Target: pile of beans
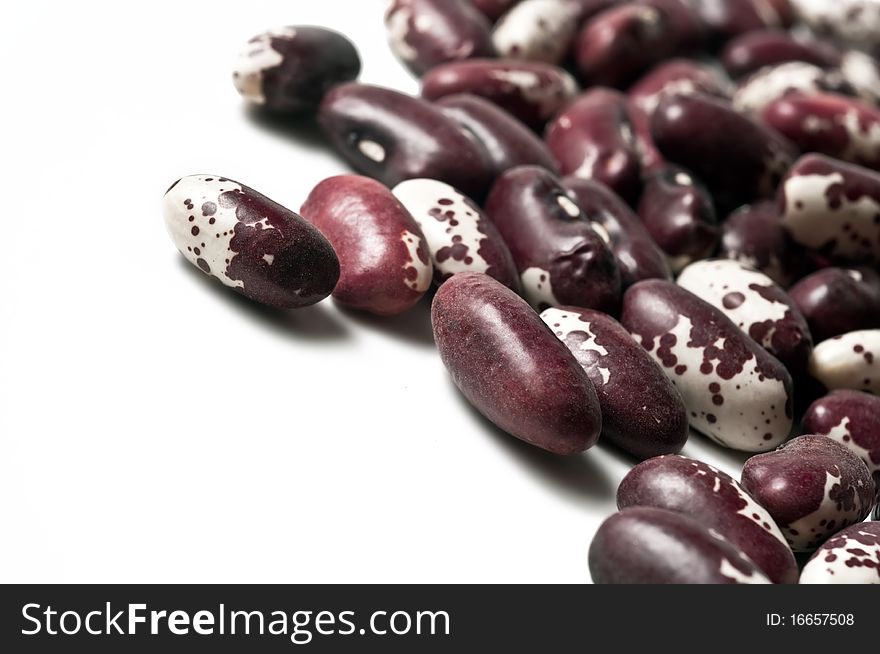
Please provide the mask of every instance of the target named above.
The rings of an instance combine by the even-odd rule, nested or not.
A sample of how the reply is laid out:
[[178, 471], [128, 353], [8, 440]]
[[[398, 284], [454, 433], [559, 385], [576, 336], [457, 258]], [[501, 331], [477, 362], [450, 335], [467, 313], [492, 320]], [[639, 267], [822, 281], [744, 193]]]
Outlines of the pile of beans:
[[[331, 295], [339, 304], [388, 317], [412, 309], [426, 293], [434, 294], [431, 315], [438, 352], [461, 393], [490, 421], [513, 436], [557, 455], [576, 455], [602, 440], [640, 460], [619, 486], [617, 512], [601, 525], [589, 549], [590, 571], [599, 583], [880, 583], [880, 522], [863, 522], [877, 504], [880, 485], [880, 85], [880, 4], [875, 0], [392, 0], [385, 16], [390, 46], [422, 83], [421, 98], [359, 82], [361, 59], [347, 37], [320, 27], [285, 27], [256, 36], [245, 46], [232, 77], [243, 99], [269, 114], [315, 116], [329, 144], [357, 171], [319, 182], [297, 213], [221, 175], [195, 175], [176, 181], [165, 195], [165, 220], [175, 245], [193, 265], [251, 299], [283, 310], [309, 306]], [[726, 448], [749, 453], [740, 480], [679, 453], [692, 430]], [[794, 554], [812, 556], [800, 570]]]

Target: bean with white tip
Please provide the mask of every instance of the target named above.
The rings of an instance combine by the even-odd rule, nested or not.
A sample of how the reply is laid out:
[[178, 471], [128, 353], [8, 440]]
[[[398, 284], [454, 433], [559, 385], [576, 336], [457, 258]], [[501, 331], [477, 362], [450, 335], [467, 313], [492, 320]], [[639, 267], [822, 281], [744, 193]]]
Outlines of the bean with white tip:
[[810, 362], [810, 374], [829, 390], [846, 389], [860, 390], [880, 394], [880, 328], [850, 332], [824, 341], [815, 346]]
[[557, 65], [568, 52], [580, 22], [582, 8], [579, 0], [523, 0], [500, 18], [493, 31], [492, 40], [499, 56], [504, 58], [540, 61]]

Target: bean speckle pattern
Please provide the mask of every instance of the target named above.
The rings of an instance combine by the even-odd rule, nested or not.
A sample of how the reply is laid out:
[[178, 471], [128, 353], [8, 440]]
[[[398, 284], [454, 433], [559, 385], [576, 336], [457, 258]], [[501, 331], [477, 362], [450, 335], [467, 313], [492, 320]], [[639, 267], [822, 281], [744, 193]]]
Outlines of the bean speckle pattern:
[[810, 362], [810, 373], [829, 390], [846, 389], [860, 390], [880, 394], [880, 329], [850, 332], [827, 340], [817, 345], [813, 352]]
[[828, 540], [814, 554], [804, 567], [800, 577], [800, 584], [880, 584], [880, 522], [874, 521], [853, 525], [841, 531]]

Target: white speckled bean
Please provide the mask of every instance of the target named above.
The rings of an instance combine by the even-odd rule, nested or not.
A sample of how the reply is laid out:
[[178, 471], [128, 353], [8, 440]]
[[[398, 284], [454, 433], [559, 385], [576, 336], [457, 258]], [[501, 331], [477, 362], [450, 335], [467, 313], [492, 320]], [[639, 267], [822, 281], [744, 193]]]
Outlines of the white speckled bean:
[[525, 0], [515, 6], [498, 21], [493, 33], [493, 43], [500, 56], [504, 58], [534, 60], [554, 64], [559, 63], [568, 52], [577, 30], [582, 9], [579, 2], [568, 0]]
[[827, 541], [815, 553], [803, 568], [800, 578], [800, 584], [880, 584], [880, 522], [868, 522], [853, 525], [838, 533]]
[[849, 389], [880, 393], [880, 329], [871, 329], [852, 332], [826, 340], [815, 347], [810, 362], [810, 373], [830, 390]]
[[746, 79], [733, 94], [733, 106], [739, 112], [750, 115], [757, 115], [769, 104], [791, 93], [813, 94], [830, 91], [835, 92], [847, 92], [852, 89], [840, 76], [814, 65], [802, 62], [788, 62], [763, 68]]

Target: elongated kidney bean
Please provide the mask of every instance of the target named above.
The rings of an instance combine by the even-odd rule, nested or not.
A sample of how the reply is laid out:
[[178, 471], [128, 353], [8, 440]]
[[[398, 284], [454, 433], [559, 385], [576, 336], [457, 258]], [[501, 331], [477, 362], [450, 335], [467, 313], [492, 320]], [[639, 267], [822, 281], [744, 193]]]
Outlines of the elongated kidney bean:
[[523, 300], [506, 287], [483, 273], [464, 272], [454, 276], [440, 287], [432, 304], [432, 323], [436, 342], [442, 359], [458, 388], [481, 413], [503, 430], [524, 441], [558, 454], [574, 454], [586, 450], [595, 443], [601, 430], [601, 414], [595, 391], [587, 375], [567, 349]]
[[875, 27], [880, 23], [880, 5], [874, 0], [835, 0], [831, 3], [820, 0], [790, 0], [797, 16], [809, 26], [816, 33], [833, 39], [841, 44], [868, 52], [875, 56], [880, 56], [880, 38]]
[[298, 26], [279, 28], [256, 36], [250, 40], [239, 56], [233, 74], [233, 81], [237, 90], [249, 102], [273, 112], [297, 114], [317, 111], [324, 96], [333, 86], [356, 79], [361, 71], [361, 61], [353, 44], [344, 35], [321, 27]]
[[735, 36], [766, 28], [787, 27], [793, 20], [791, 8], [787, 0], [693, 0], [702, 21], [708, 26], [714, 41], [724, 41]]
[[783, 137], [771, 129], [736, 112], [724, 101], [704, 95], [677, 95], [663, 98], [653, 116], [652, 133], [655, 143], [666, 158], [691, 170], [706, 183], [719, 206], [728, 209], [756, 199], [769, 197], [775, 192], [777, 184], [792, 162], [796, 153], [792, 145]]
[[853, 525], [839, 532], [829, 539], [814, 553], [801, 572], [800, 584], [880, 584], [880, 522], [869, 522]]
[[500, 107], [481, 97], [469, 94], [461, 94], [441, 98], [435, 103], [448, 116], [473, 135], [484, 148], [493, 167], [493, 179], [511, 168], [522, 165], [537, 165], [556, 172], [557, 168], [554, 160], [541, 139], [522, 123]]
[[522, 0], [470, 0], [468, 1], [491, 21], [494, 22]]
[[590, 377], [597, 394], [603, 417], [603, 438], [641, 459], [678, 452], [688, 438], [687, 413], [679, 393], [653, 360], [619, 323], [605, 313], [572, 307], [546, 309], [540, 316], [569, 349]]
[[880, 63], [872, 57], [859, 51], [851, 50], [844, 53], [840, 67], [840, 73], [845, 82], [851, 86], [860, 98], [875, 105], [880, 104]]
[[784, 97], [768, 105], [762, 112], [763, 121], [791, 140], [804, 152], [819, 152], [838, 159], [880, 170], [880, 110], [853, 98], [832, 94], [799, 95], [795, 94]]
[[484, 97], [506, 110], [531, 127], [540, 128], [564, 105], [578, 93], [577, 83], [571, 75], [559, 67], [539, 62], [482, 59], [459, 62], [439, 66], [428, 73], [423, 79], [422, 96], [431, 100], [462, 93], [468, 93]]
[[675, 273], [693, 261], [708, 257], [716, 251], [721, 235], [721, 228], [718, 224], [712, 199], [705, 187], [682, 168], [667, 165], [645, 180], [638, 210], [641, 221], [648, 233], [668, 257], [670, 266]]
[[777, 203], [772, 201], [764, 201], [742, 207], [734, 212], [724, 221], [721, 248], [721, 256], [741, 262], [759, 270], [785, 288], [815, 268], [802, 247], [794, 242], [782, 225], [781, 216]]
[[782, 213], [782, 224], [796, 243], [837, 261], [861, 261], [880, 262], [880, 173], [820, 155], [810, 154], [802, 157], [792, 166], [779, 188], [778, 198]]
[[871, 476], [864, 462], [843, 445], [825, 436], [807, 435], [793, 439], [775, 451], [753, 456], [745, 464], [742, 475], [742, 486], [771, 514], [795, 552], [808, 552], [814, 550], [837, 531], [866, 518], [874, 504], [875, 490]]
[[635, 507], [626, 509], [608, 518], [600, 527], [591, 544], [589, 552], [589, 566], [593, 582], [599, 584], [766, 584], [772, 583], [751, 560], [729, 542], [698, 522], [683, 514], [652, 507]]
[[609, 245], [616, 259], [620, 270], [622, 283], [625, 288], [640, 280], [654, 278], [671, 279], [671, 272], [664, 255], [637, 216], [627, 204], [607, 186], [595, 181], [570, 177], [563, 180], [564, 186], [569, 190], [588, 219], [599, 233], [607, 236]]
[[846, 389], [860, 390], [880, 394], [880, 328], [850, 332], [821, 342], [815, 347], [810, 363], [810, 373], [829, 390]]
[[639, 156], [628, 112], [626, 96], [610, 89], [595, 88], [582, 95], [563, 110], [547, 127], [546, 140], [549, 149], [556, 161], [562, 174], [602, 182], [624, 197], [634, 198], [639, 192], [641, 170]]
[[313, 304], [325, 298], [333, 291], [340, 274], [339, 262], [333, 248], [322, 234], [299, 215], [246, 186], [220, 176], [194, 175], [177, 180], [166, 193], [163, 202], [165, 224], [175, 245], [187, 260], [205, 273], [253, 300], [278, 308], [298, 308]]
[[843, 77], [839, 72], [826, 70], [805, 62], [789, 62], [763, 68], [741, 82], [734, 94], [732, 100], [734, 108], [741, 113], [751, 116], [757, 116], [771, 103], [787, 95], [798, 93], [806, 95], [828, 92], [840, 93], [846, 95], [855, 95], [855, 90]]
[[499, 20], [493, 32], [492, 39], [498, 55], [505, 58], [541, 61], [557, 65], [568, 53], [580, 22], [582, 8], [579, 0], [524, 0], [515, 6]]
[[415, 219], [424, 235], [434, 268], [434, 280], [439, 285], [454, 274], [466, 271], [485, 273], [518, 292], [520, 288], [517, 270], [509, 251], [497, 229], [473, 201], [445, 183], [428, 179], [417, 179], [403, 182], [395, 187], [393, 193]]
[[818, 342], [853, 331], [880, 327], [880, 274], [869, 268], [848, 269], [829, 267], [816, 272], [802, 279], [789, 290], [790, 296], [807, 320], [814, 338]]
[[314, 188], [301, 209], [302, 215], [324, 233], [336, 249], [340, 260], [341, 276], [332, 296], [341, 304], [381, 315], [394, 315], [414, 306], [429, 288], [433, 271], [422, 233], [411, 215], [385, 186], [369, 178], [353, 175], [344, 175], [326, 179]]
[[719, 309], [745, 333], [777, 358], [794, 374], [806, 371], [813, 343], [807, 323], [791, 298], [767, 276], [739, 262], [727, 259], [697, 261], [683, 270], [677, 281], [679, 285]]
[[358, 84], [347, 84], [337, 87], [327, 95], [322, 105], [319, 117], [323, 128], [338, 150], [358, 171], [375, 178], [390, 186], [410, 178], [430, 178], [444, 181], [473, 197], [482, 197], [490, 183], [492, 173], [486, 156], [478, 144], [460, 129], [457, 124], [428, 102], [380, 87]]
[[538, 308], [565, 305], [572, 305], [611, 312], [615, 310], [620, 300], [621, 278], [614, 256], [606, 242], [594, 229], [584, 213], [557, 177], [542, 168], [526, 166], [510, 170], [496, 181], [485, 206], [487, 214], [496, 225], [510, 249], [519, 272], [525, 296], [532, 305]]
[[732, 477], [710, 465], [684, 456], [659, 456], [639, 464], [626, 475], [617, 490], [617, 505], [621, 509], [637, 506], [646, 506], [673, 511], [687, 515], [706, 527], [714, 530], [749, 557], [773, 583], [797, 583], [798, 567], [790, 547], [770, 514], [753, 499]]
[[621, 322], [659, 363], [681, 393], [688, 411], [691, 425], [725, 447], [746, 451], [765, 451], [774, 448], [788, 437], [792, 424], [792, 379], [785, 367], [744, 333], [719, 310], [674, 283], [658, 280], [647, 280], [634, 285], [625, 293]]
[[842, 61], [842, 53], [829, 43], [811, 39], [800, 38], [786, 31], [777, 29], [764, 29], [745, 33], [730, 41], [721, 54], [722, 63], [731, 76], [740, 77], [751, 74], [764, 67], [794, 61], [804, 62], [824, 68], [839, 67]]
[[440, 64], [469, 58], [493, 56], [495, 52], [492, 44], [489, 20], [466, 0], [393, 0], [386, 13], [385, 21], [389, 34], [389, 41], [396, 56], [415, 73], [420, 75]]

